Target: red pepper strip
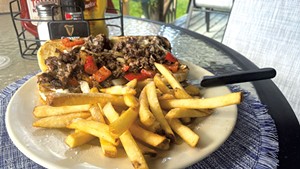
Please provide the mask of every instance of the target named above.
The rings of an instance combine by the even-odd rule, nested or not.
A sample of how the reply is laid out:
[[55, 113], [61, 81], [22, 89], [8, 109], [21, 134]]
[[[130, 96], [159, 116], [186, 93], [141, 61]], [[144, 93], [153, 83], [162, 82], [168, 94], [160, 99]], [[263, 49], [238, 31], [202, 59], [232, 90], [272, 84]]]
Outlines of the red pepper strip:
[[98, 68], [93, 57], [91, 56], [87, 56], [85, 61], [84, 68], [85, 72], [91, 75], [99, 70], [98, 69]]
[[72, 47], [76, 45], [80, 45], [84, 44], [85, 41], [82, 39], [77, 39], [71, 40], [68, 38], [64, 38], [63, 37], [62, 42], [65, 47]]
[[70, 42], [70, 39], [68, 38], [65, 38], [61, 39], [61, 41], [63, 44], [64, 45]]
[[141, 75], [142, 74], [148, 77], [149, 78], [151, 78], [155, 76], [155, 72], [151, 70], [142, 69], [141, 71]]
[[168, 52], [165, 57], [165, 59], [171, 62], [177, 62], [177, 59], [169, 52]]
[[108, 78], [112, 73], [109, 69], [104, 66], [102, 66], [97, 72], [93, 74], [93, 78], [100, 83], [101, 82], [102, 82]]
[[129, 81], [136, 79], [139, 81], [143, 80], [147, 78], [148, 78], [148, 76], [144, 74], [140, 73], [128, 73], [124, 75], [124, 78]]
[[179, 62], [175, 62], [174, 64], [169, 65], [165, 65], [168, 69], [174, 73], [176, 73], [178, 70], [179, 66]]
[[142, 69], [140, 73], [128, 73], [124, 75], [124, 78], [128, 80], [129, 81], [134, 80], [132, 79], [137, 79], [139, 81], [143, 80], [147, 78], [151, 78], [154, 77], [155, 73], [154, 71], [150, 70]]

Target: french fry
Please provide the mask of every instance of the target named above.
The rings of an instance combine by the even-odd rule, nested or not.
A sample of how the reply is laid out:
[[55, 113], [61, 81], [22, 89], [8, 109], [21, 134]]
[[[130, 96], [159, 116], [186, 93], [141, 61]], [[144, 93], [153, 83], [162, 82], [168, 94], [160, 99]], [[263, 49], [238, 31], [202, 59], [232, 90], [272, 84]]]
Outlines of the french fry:
[[157, 133], [163, 133], [163, 129], [162, 129], [160, 124], [156, 119], [151, 126], [146, 126], [143, 124], [139, 124], [145, 127], [144, 128], [152, 132]]
[[175, 98], [180, 99], [188, 99], [193, 97], [191, 96], [183, 89], [179, 88], [175, 88], [174, 90], [174, 94]]
[[182, 119], [181, 117], [181, 122], [186, 125], [190, 124], [192, 121], [192, 119], [188, 117], [183, 117]]
[[[125, 94], [124, 96], [124, 100], [125, 104], [129, 107], [135, 107], [139, 106], [139, 103], [136, 97], [132, 94]], [[125, 84], [126, 87], [135, 88], [137, 84], [137, 79], [134, 79]]]
[[[104, 123], [106, 123], [103, 115], [104, 115], [102, 108], [101, 103], [99, 103], [91, 105], [91, 108], [89, 110], [94, 120], [97, 121]], [[99, 91], [96, 87], [92, 87], [94, 88], [91, 88], [90, 93], [99, 93]]]
[[180, 121], [177, 119], [168, 119], [168, 121], [173, 130], [183, 139], [186, 143], [192, 147], [195, 147], [197, 144], [200, 138], [199, 136], [188, 127], [184, 125], [182, 125]]
[[174, 94], [166, 93], [158, 97], [160, 101], [161, 100], [174, 99], [175, 99], [175, 98]]
[[[189, 99], [193, 97], [191, 96], [182, 88], [175, 88], [174, 91], [175, 98], [180, 99]], [[184, 124], [189, 124], [191, 121], [192, 120], [188, 117], [184, 117], [181, 119]]]
[[163, 95], [163, 93], [158, 89], [156, 89], [156, 93], [157, 97], [159, 97]]
[[102, 138], [98, 138], [100, 139], [100, 143], [103, 154], [107, 157], [113, 158], [117, 157], [117, 147], [110, 142]]
[[[124, 100], [125, 104], [129, 107], [135, 107], [139, 106], [139, 104], [137, 98], [132, 94], [125, 94], [124, 96]], [[134, 79], [125, 84], [125, 86], [133, 89], [136, 87], [137, 83], [137, 79]]]
[[125, 86], [133, 88], [137, 87], [136, 86], [138, 81], [136, 80], [138, 79], [134, 79], [125, 84]]
[[108, 102], [111, 102], [113, 105], [126, 106], [124, 102], [123, 96], [119, 96], [103, 93], [51, 93], [46, 95], [46, 100], [48, 105], [55, 106], [77, 105], [90, 104], [94, 104], [99, 103], [104, 104]]
[[136, 88], [141, 89], [143, 89], [149, 82], [153, 81], [153, 78], [147, 78], [147, 79], [140, 81], [137, 82]]
[[111, 123], [109, 125], [109, 130], [111, 134], [112, 135], [117, 138], [118, 137], [123, 134], [126, 130], [128, 130], [133, 123], [137, 118], [138, 114], [138, 109], [130, 108], [129, 108], [119, 116], [119, 118], [115, 120]]
[[73, 119], [80, 118], [86, 118], [90, 116], [90, 113], [88, 112], [79, 112], [75, 113], [72, 113], [63, 115], [53, 116], [46, 117], [39, 119], [33, 123], [34, 128], [35, 127], [52, 128], [64, 128], [71, 123]]
[[66, 127], [73, 129], [81, 130], [82, 131], [88, 133], [97, 137], [102, 138], [108, 141], [114, 145], [118, 145], [118, 143], [117, 139], [111, 136], [109, 130], [109, 126], [103, 123], [91, 120], [79, 119], [75, 119]]
[[200, 94], [200, 88], [194, 85], [190, 85], [192, 84], [189, 85], [184, 88], [187, 93], [192, 96], [199, 96]]
[[119, 118], [119, 114], [114, 108], [110, 102], [107, 102], [109, 103], [105, 104], [103, 108], [103, 112], [105, 116], [111, 124], [113, 122], [115, 121]]
[[213, 112], [212, 111], [211, 109], [200, 109], [194, 110], [196, 109], [177, 108], [173, 108], [175, 109], [171, 109], [166, 115], [165, 118], [169, 119], [173, 118], [177, 118], [194, 117], [204, 117], [209, 115]]
[[128, 130], [124, 132], [120, 137], [121, 142], [126, 153], [132, 164], [135, 169], [147, 169], [149, 168], [147, 163], [144, 157], [142, 152], [138, 146], [136, 142], [130, 132]]
[[171, 139], [173, 141], [175, 140], [175, 136], [171, 128], [168, 123], [164, 117], [164, 115], [161, 108], [155, 91], [156, 91], [155, 85], [154, 82], [150, 82], [144, 87], [146, 88], [146, 92], [150, 108], [151, 111], [159, 122], [162, 128], [165, 132], [167, 137]]
[[170, 141], [165, 137], [147, 130], [146, 130], [135, 123], [130, 127], [130, 131], [133, 136], [139, 140], [141, 140], [141, 141], [159, 149], [165, 150], [169, 149], [169, 145]]
[[165, 83], [164, 83], [159, 74], [156, 74], [153, 79], [156, 87], [163, 93], [166, 94], [168, 94], [166, 93], [170, 94], [172, 93], [171, 89], [169, 89]]
[[175, 77], [173, 75], [171, 71], [167, 69], [164, 65], [157, 63], [155, 63], [155, 66], [167, 81], [169, 84], [173, 89], [178, 88], [183, 89], [183, 88], [179, 82], [180, 81], [177, 81]]
[[181, 108], [200, 109], [212, 109], [220, 107], [222, 107], [235, 104], [239, 104], [242, 100], [242, 93], [240, 92], [234, 92], [236, 93], [232, 93], [220, 96], [208, 98], [200, 99], [176, 99], [164, 100], [160, 100], [160, 104], [164, 109]]
[[[184, 99], [188, 98], [192, 98], [184, 89], [180, 83], [179, 82], [173, 75], [171, 71], [167, 69], [164, 65], [156, 63], [155, 64], [156, 67], [164, 77], [174, 90], [174, 94], [175, 98]], [[182, 120], [187, 124], [191, 122], [191, 119], [189, 118], [183, 118]]]
[[35, 117], [39, 117], [39, 118], [43, 117], [59, 115], [67, 114], [77, 112], [88, 111], [91, 106], [92, 105], [87, 104], [86, 105], [82, 105], [68, 106], [54, 107], [46, 105], [42, 105], [38, 106], [35, 107], [33, 113]]
[[127, 106], [130, 107], [134, 108], [139, 106], [139, 103], [137, 99], [134, 95], [130, 94], [125, 94], [124, 97], [124, 101]]
[[90, 141], [95, 138], [96, 138], [96, 137], [88, 133], [87, 133], [80, 131], [76, 131], [72, 133], [67, 136], [65, 140], [65, 143], [71, 148], [77, 147], [86, 143]]
[[157, 151], [142, 144], [138, 141], [136, 141], [137, 144], [141, 151], [142, 151], [143, 155], [146, 155], [152, 157], [156, 157], [158, 153]]
[[146, 88], [143, 88], [143, 89], [140, 94], [139, 100], [140, 104], [139, 111], [139, 118], [142, 124], [146, 126], [151, 126], [154, 122], [156, 119], [152, 113], [149, 109], [149, 105], [146, 92]]
[[103, 113], [101, 112], [102, 110], [101, 106], [98, 105], [98, 104], [95, 104], [91, 105], [91, 106], [89, 110], [91, 114], [91, 115], [95, 121], [99, 121], [100, 122], [105, 123], [105, 120], [103, 116]]
[[[121, 142], [126, 153], [132, 164], [134, 168], [139, 169], [145, 169], [149, 168], [148, 166], [141, 150], [138, 146], [136, 142], [130, 132], [131, 131], [126, 130], [120, 137]], [[116, 120], [119, 119], [119, 116], [117, 112], [113, 108], [111, 103], [107, 103], [103, 108], [104, 113], [108, 120], [112, 123]]]
[[90, 89], [89, 93], [99, 93], [99, 90], [95, 87], [94, 87]]
[[121, 95], [130, 94], [135, 95], [136, 93], [135, 89], [131, 88], [132, 87], [118, 85], [116, 86], [114, 86], [107, 88], [100, 89], [101, 92], [114, 95]]
[[[105, 156], [113, 158], [117, 156], [117, 150], [116, 146], [102, 138], [99, 138], [102, 151]], [[90, 111], [94, 120], [105, 124], [105, 120], [103, 116], [104, 113], [103, 112], [101, 105], [97, 104], [93, 104], [91, 108], [90, 107]]]
[[[175, 97], [180, 99], [191, 98], [191, 96], [187, 93], [186, 92], [180, 83], [176, 79], [173, 75], [171, 71], [167, 69], [164, 65], [156, 63], [155, 62], [155, 66], [164, 77], [172, 88], [175, 90], [174, 93]], [[185, 119], [188, 121], [191, 119]]]

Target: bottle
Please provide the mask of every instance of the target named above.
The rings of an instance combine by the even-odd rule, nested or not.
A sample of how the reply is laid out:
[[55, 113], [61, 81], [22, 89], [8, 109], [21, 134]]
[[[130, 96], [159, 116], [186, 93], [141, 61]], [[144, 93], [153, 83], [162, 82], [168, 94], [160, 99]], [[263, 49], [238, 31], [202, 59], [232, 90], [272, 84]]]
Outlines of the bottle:
[[[84, 12], [84, 19], [88, 20], [89, 19], [95, 19], [104, 18], [104, 15], [106, 10], [107, 4], [107, 0], [84, 0], [85, 7]], [[90, 33], [92, 35], [105, 34], [107, 37], [108, 35], [108, 29], [106, 25], [105, 20], [99, 20], [95, 21], [89, 21]]]
[[63, 16], [65, 20], [82, 20], [82, 15], [85, 7], [84, 4], [83, 0], [61, 0], [61, 3], [63, 11]]
[[39, 20], [40, 20], [37, 25], [38, 34], [39, 36], [39, 40], [41, 41], [41, 45], [45, 43], [45, 41], [50, 39], [50, 36], [48, 26], [48, 22], [53, 20], [59, 20], [61, 19], [58, 7], [54, 2], [46, 1], [44, 2], [40, 2], [36, 7], [38, 11]]

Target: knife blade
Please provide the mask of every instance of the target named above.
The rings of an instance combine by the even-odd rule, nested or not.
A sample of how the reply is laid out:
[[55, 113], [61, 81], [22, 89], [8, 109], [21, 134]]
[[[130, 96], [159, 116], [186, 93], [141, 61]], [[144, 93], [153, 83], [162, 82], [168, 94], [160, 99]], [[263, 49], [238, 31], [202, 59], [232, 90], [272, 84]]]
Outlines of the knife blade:
[[[247, 82], [261, 80], [268, 79], [272, 78], [276, 76], [276, 70], [272, 68], [260, 68], [262, 69], [249, 70], [245, 71], [241, 71], [233, 73], [221, 75], [211, 76], [204, 76], [200, 82], [199, 81], [201, 87], [211, 87], [224, 85], [229, 84]], [[193, 84], [195, 84], [195, 81], [193, 81]]]

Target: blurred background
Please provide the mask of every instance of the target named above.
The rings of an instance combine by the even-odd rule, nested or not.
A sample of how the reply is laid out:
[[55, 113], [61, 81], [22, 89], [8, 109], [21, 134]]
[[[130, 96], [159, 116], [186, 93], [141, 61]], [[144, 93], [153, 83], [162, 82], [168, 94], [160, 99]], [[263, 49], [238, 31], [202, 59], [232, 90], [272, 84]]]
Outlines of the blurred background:
[[[164, 3], [168, 3], [171, 2], [170, 0], [165, 2], [162, 0], [124, 0], [126, 6], [127, 4], [128, 10], [129, 8], [127, 15], [133, 16], [135, 17], [146, 18], [145, 14], [143, 11], [143, 5], [148, 3], [149, 4], [148, 6], [153, 8], [154, 10], [156, 7], [156, 5], [164, 5]], [[177, 0], [179, 1], [174, 1], [175, 3], [177, 2], [176, 7], [176, 19], [179, 18], [187, 13], [188, 6], [189, 4], [189, 0]], [[117, 8], [119, 4], [119, 0], [112, 0], [113, 4], [115, 4]], [[157, 6], [157, 10], [159, 9]]]
[[[221, 42], [224, 34], [229, 15], [229, 12], [222, 12], [220, 13], [215, 10], [209, 12], [209, 30], [207, 30], [207, 9], [210, 9], [206, 7], [191, 8], [193, 12], [191, 13], [189, 9], [192, 0], [123, 0], [123, 14], [132, 17], [142, 18], [166, 23], [171, 24], [188, 29]], [[12, 0], [0, 0], [0, 13], [4, 20], [9, 19], [9, 2]], [[120, 9], [120, 0], [107, 0], [107, 5], [111, 8]], [[38, 2], [39, 0], [27, 0], [30, 1], [34, 1]], [[17, 11], [16, 7], [13, 11]], [[222, 6], [221, 2], [218, 3]], [[6, 17], [2, 15], [8, 15]], [[19, 0], [22, 1], [27, 1], [25, 0]], [[50, 0], [44, 0], [47, 1], [52, 1]]]
[[[219, 1], [221, 2], [213, 1], [212, 2], [206, 1], [198, 1], [204, 4], [196, 8], [193, 5], [190, 11], [191, 4], [192, 0], [123, 0], [123, 9], [124, 15], [132, 16], [133, 17], [142, 18], [173, 24], [180, 27], [185, 28], [203, 35], [211, 38], [217, 41], [222, 42], [223, 37], [228, 20], [231, 6], [224, 10], [225, 6], [233, 2], [227, 1]], [[119, 9], [119, 0], [107, 0], [111, 1], [115, 8]], [[211, 5], [215, 9], [209, 8]], [[209, 22], [209, 24], [206, 23]]]

